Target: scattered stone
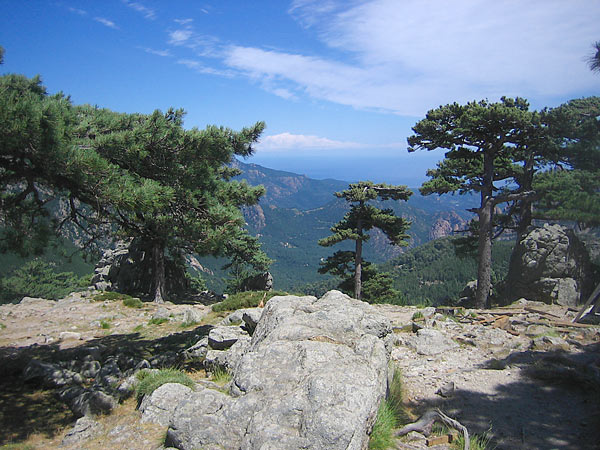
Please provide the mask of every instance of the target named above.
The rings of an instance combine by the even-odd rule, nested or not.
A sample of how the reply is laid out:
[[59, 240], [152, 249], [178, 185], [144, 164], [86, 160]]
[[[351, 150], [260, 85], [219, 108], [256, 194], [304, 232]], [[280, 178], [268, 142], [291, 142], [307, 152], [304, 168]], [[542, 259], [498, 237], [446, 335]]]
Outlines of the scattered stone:
[[59, 334], [59, 339], [62, 340], [80, 340], [81, 338], [81, 333], [69, 331], [64, 331]]
[[416, 336], [408, 339], [406, 343], [420, 355], [438, 355], [458, 346], [458, 344], [450, 339], [443, 333], [437, 330], [427, 328], [419, 329]]
[[62, 446], [74, 445], [93, 438], [103, 433], [104, 429], [103, 425], [99, 422], [87, 416], [83, 416], [77, 420], [72, 429], [66, 434], [61, 443]]
[[242, 319], [245, 324], [245, 327], [249, 334], [253, 333], [262, 315], [263, 308], [252, 308], [250, 309], [246, 309], [242, 315]]
[[85, 378], [95, 378], [101, 368], [101, 365], [99, 361], [91, 360], [93, 361], [87, 361], [83, 363], [81, 370], [81, 375]]
[[244, 336], [247, 336], [247, 333], [239, 327], [223, 326], [218, 326], [211, 329], [208, 336], [208, 343], [211, 348], [215, 350], [224, 350], [230, 347], [239, 339]]
[[39, 384], [44, 387], [53, 388], [67, 386], [75, 384], [81, 384], [83, 380], [80, 374], [67, 369], [64, 369], [52, 363], [48, 363], [33, 359], [26, 366], [23, 370], [23, 378], [25, 382], [30, 382]]

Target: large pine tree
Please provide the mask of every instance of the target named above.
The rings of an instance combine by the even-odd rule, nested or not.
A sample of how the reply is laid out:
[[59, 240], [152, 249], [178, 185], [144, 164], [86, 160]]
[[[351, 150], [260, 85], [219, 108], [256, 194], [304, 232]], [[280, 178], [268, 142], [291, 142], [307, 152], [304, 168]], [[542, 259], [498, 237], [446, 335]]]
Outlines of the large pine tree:
[[185, 254], [194, 253], [200, 255], [224, 255], [235, 257], [253, 265], [258, 270], [267, 270], [270, 261], [260, 250], [256, 238], [249, 236], [243, 228], [244, 221], [239, 208], [257, 203], [264, 190], [262, 186], [254, 187], [230, 179], [240, 172], [227, 166], [235, 155], [245, 157], [253, 154], [253, 147], [265, 125], [261, 122], [237, 132], [221, 127], [210, 126], [203, 130], [183, 128], [184, 111], [171, 109], [164, 113], [157, 110], [151, 114], [121, 114], [89, 107], [83, 107], [78, 110], [80, 118], [78, 132], [81, 145], [92, 149], [111, 163], [117, 165], [144, 183], [148, 182], [151, 192], [157, 185], [161, 188], [149, 196], [151, 203], [138, 204], [138, 198], [126, 197], [124, 206], [111, 206], [107, 211], [111, 221], [117, 223], [124, 234], [139, 240], [148, 251], [153, 262], [153, 286], [151, 296], [159, 303], [168, 295], [165, 288], [165, 257], [167, 253], [173, 258], [180, 258]]

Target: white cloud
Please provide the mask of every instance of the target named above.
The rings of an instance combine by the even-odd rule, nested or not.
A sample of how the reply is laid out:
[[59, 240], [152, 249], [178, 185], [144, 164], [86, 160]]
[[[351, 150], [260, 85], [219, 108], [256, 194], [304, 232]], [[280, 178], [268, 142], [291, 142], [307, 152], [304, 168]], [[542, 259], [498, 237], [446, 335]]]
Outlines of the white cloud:
[[145, 47], [141, 47], [144, 51], [150, 54], [152, 54], [163, 57], [168, 57], [172, 56], [172, 55], [168, 49], [162, 50], [158, 50], [150, 48]]
[[178, 45], [182, 45], [189, 41], [193, 34], [192, 30], [186, 29], [180, 29], [169, 33], [169, 38], [170, 36], [169, 43], [171, 44]]
[[119, 29], [119, 27], [112, 21], [102, 17], [94, 17], [94, 20], [110, 28], [117, 29]]
[[189, 25], [193, 22], [193, 19], [191, 18], [187, 18], [185, 19], [174, 19], [174, 21], [180, 25], [184, 26]]
[[87, 14], [88, 13], [84, 10], [76, 8], [70, 7], [68, 7], [68, 10], [73, 13], [77, 14], [81, 16], [86, 16]]
[[210, 67], [205, 66], [200, 62], [195, 60], [185, 59], [179, 59], [177, 63], [185, 66], [199, 73], [203, 74], [207, 74], [221, 76], [228, 78], [234, 77], [233, 71], [226, 71], [220, 70]]
[[365, 145], [353, 142], [347, 142], [332, 140], [327, 138], [311, 135], [292, 134], [288, 132], [267, 136], [261, 139], [257, 149], [261, 151], [271, 151], [295, 149], [320, 149], [327, 150], [342, 149], [340, 150], [349, 149], [361, 148]]
[[430, 1], [414, 0], [374, 0], [363, 2], [296, 0], [288, 10], [302, 25], [314, 31], [331, 50], [328, 58], [251, 47], [233, 46], [226, 50], [225, 63], [268, 87], [271, 92], [303, 93], [311, 97], [360, 108], [385, 110], [401, 114], [421, 116], [428, 109], [445, 103], [486, 98], [494, 100], [502, 95], [551, 98], [572, 95], [597, 87], [598, 80], [589, 70], [584, 60], [591, 43], [597, 40], [597, 25], [600, 21], [600, 3], [587, 0], [532, 0], [525, 2], [514, 0], [499, 0], [492, 2], [481, 0]]
[[154, 10], [143, 5], [143, 4], [136, 2], [126, 0], [122, 0], [126, 5], [140, 13], [147, 19], [153, 20], [156, 19], [156, 14]]

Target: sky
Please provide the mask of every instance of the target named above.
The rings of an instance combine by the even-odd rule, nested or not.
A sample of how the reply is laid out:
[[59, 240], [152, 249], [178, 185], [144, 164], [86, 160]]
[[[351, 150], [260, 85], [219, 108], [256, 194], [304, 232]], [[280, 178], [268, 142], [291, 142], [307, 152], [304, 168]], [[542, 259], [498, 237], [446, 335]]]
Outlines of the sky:
[[185, 126], [202, 128], [212, 124], [238, 129], [263, 120], [267, 126], [254, 155], [246, 161], [317, 178], [333, 178], [351, 181], [362, 180], [417, 186], [427, 179], [425, 172], [443, 158], [443, 150], [408, 154], [406, 140], [412, 128], [429, 110], [448, 103], [519, 96], [528, 99], [533, 109], [557, 106], [573, 98], [600, 95], [600, 75], [591, 72], [585, 59], [593, 54], [592, 44], [600, 39], [600, 0], [230, 0], [78, 0], [0, 0], [0, 44], [5, 50], [4, 65], [0, 66], [0, 73], [19, 73], [31, 76], [39, 74], [50, 93], [65, 92], [75, 104], [89, 103], [121, 112], [149, 112], [175, 107], [187, 110]]

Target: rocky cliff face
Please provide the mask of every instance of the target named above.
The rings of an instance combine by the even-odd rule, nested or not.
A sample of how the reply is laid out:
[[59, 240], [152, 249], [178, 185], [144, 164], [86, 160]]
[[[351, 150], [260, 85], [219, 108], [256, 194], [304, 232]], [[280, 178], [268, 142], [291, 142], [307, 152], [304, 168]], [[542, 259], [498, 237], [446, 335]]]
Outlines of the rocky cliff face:
[[429, 239], [432, 240], [447, 236], [450, 236], [454, 233], [466, 229], [469, 222], [453, 211], [448, 212], [442, 212], [437, 214], [437, 218], [432, 225], [429, 234]]

